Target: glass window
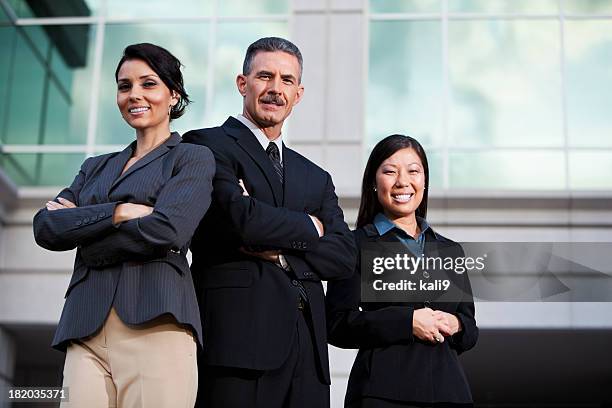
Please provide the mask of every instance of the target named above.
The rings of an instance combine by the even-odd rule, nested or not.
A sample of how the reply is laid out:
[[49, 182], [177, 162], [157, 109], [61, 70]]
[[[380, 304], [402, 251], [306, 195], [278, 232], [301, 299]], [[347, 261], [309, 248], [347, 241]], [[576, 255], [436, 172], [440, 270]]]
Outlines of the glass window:
[[[55, 50], [51, 53], [50, 69], [54, 74], [50, 79], [48, 94], [49, 99], [46, 126], [51, 127], [45, 130], [45, 143], [68, 144], [86, 144], [87, 131], [91, 98], [92, 80], [94, 66], [93, 62], [94, 58], [95, 26], [91, 26], [83, 32], [88, 35], [86, 46], [85, 66], [79, 67], [69, 67], [60, 53]], [[62, 123], [53, 115], [59, 115], [67, 120]], [[59, 106], [53, 106], [55, 100]]]
[[46, 60], [48, 53], [50, 43], [49, 38], [43, 27], [39, 26], [24, 26], [20, 28], [20, 32], [28, 38], [25, 38], [30, 45], [34, 47], [34, 50], [42, 63]]
[[524, 190], [560, 190], [566, 188], [565, 171], [565, 160], [563, 151], [546, 151], [518, 150], [517, 151], [463, 152], [454, 152], [449, 155], [449, 184], [451, 189]]
[[561, 76], [559, 58], [559, 26], [557, 21], [452, 21], [449, 25], [449, 69], [451, 92], [449, 119], [451, 145], [504, 146], [562, 146], [564, 142], [562, 121]]
[[369, 6], [371, 13], [437, 13], [441, 11], [441, 0], [370, 0]]
[[184, 66], [183, 71], [185, 87], [194, 103], [187, 108], [185, 115], [172, 123], [171, 127], [182, 133], [187, 130], [202, 127], [205, 107], [208, 57], [208, 24], [198, 23], [164, 24], [122, 24], [106, 26], [103, 60], [101, 74], [98, 119], [98, 128], [96, 136], [96, 144], [128, 144], [134, 138], [134, 132], [121, 117], [116, 104], [116, 84], [114, 76], [117, 65], [126, 46], [134, 43], [149, 42], [164, 47], [179, 59]]
[[444, 187], [444, 154], [442, 151], [432, 150], [427, 150], [425, 147], [425, 151], [426, 151], [430, 177], [429, 178], [429, 190], [442, 190]]
[[557, 13], [558, 9], [557, 0], [448, 0], [449, 11], [454, 12], [485, 13], [524, 13], [528, 14], [537, 13]]
[[166, 18], [181, 17], [195, 17], [210, 16], [212, 12], [213, 1], [191, 0], [167, 1], [147, 1], [145, 2], [139, 1], [111, 0], [107, 0], [106, 11], [107, 16], [114, 18], [129, 18], [133, 17], [140, 18], [153, 17], [158, 18], [162, 16]]
[[566, 60], [567, 119], [570, 146], [603, 147], [612, 147], [612, 117], [610, 110], [612, 103], [612, 71], [611, 67], [612, 59], [612, 25], [610, 21], [605, 20], [599, 21], [567, 21], [565, 26]]
[[570, 153], [569, 160], [570, 188], [580, 190], [612, 190], [612, 151], [575, 151]]
[[222, 16], [231, 15], [252, 16], [270, 14], [283, 14], [288, 13], [288, 1], [268, 0], [234, 0], [230, 1], [218, 1], [219, 13]]
[[84, 154], [60, 153], [48, 153], [42, 154], [4, 154], [0, 156], [0, 164], [5, 172], [16, 184], [24, 186], [32, 186], [36, 185], [45, 186], [66, 186], [70, 184], [78, 172], [81, 164], [85, 158]]
[[225, 22], [218, 25], [217, 44], [214, 61], [214, 79], [215, 77], [213, 104], [211, 108], [210, 122], [205, 125], [210, 126], [216, 126], [224, 122], [228, 117], [242, 112], [242, 98], [237, 90], [235, 80], [237, 75], [242, 72], [242, 66], [246, 50], [250, 44], [258, 38], [270, 36], [277, 36], [288, 38], [287, 24], [283, 22], [276, 23], [248, 22], [233, 23]]
[[51, 9], [44, 6], [44, 2], [40, 1], [14, 0], [8, 0], [8, 2], [17, 16], [21, 18], [48, 17], [67, 17], [76, 16], [80, 17], [84, 16], [97, 15], [101, 2], [106, 0], [70, 0], [54, 1]]
[[65, 61], [61, 54], [58, 51], [54, 46], [51, 52], [50, 64], [50, 68], [54, 76], [54, 78], [58, 83], [65, 91], [69, 93], [71, 92], [73, 76], [73, 69], [67, 66]]
[[8, 114], [4, 139], [6, 144], [39, 144], [41, 118], [43, 103], [43, 93], [45, 82], [45, 68], [22, 35], [18, 34], [15, 38], [14, 50], [10, 71], [8, 97], [9, 103], [7, 107]]
[[[32, 48], [32, 41], [17, 30], [13, 36], [13, 45], [7, 44], [7, 49], [11, 51], [7, 62], [0, 71], [7, 73], [7, 81], [0, 81], [0, 92], [8, 97], [1, 99], [11, 102], [1, 109], [6, 122], [3, 138], [6, 144], [82, 144], [86, 141], [88, 109], [90, 104], [91, 63], [82, 68], [68, 68], [63, 58], [56, 50], [49, 54], [50, 61], [42, 60], [40, 54]], [[85, 38], [85, 51], [91, 51], [90, 38]], [[9, 38], [8, 30], [6, 35], [1, 36], [3, 42]], [[72, 86], [73, 80], [81, 82], [76, 86]]]
[[45, 120], [44, 137], [40, 144], [50, 144], [54, 143], [61, 144], [85, 144], [85, 133], [76, 134], [70, 131], [70, 112], [71, 106], [70, 95], [66, 93], [54, 83], [50, 82], [48, 85], [47, 96], [47, 104], [45, 116]]
[[395, 133], [407, 134], [417, 139], [425, 146], [440, 145], [443, 141], [443, 79], [440, 22], [425, 22], [375, 21], [370, 23], [369, 66], [367, 104], [367, 126], [368, 144], [372, 146], [385, 136]]
[[566, 13], [590, 14], [607, 13], [612, 13], [612, 1], [608, 0], [562, 0], [563, 8]]
[[0, 143], [6, 143], [5, 133], [4, 129], [5, 129], [6, 118], [8, 113], [7, 110], [9, 106], [9, 93], [11, 88], [12, 63], [14, 48], [16, 38], [16, 29], [10, 26], [0, 27], [0, 49], [5, 50], [4, 61], [0, 66]]
[[4, 10], [4, 8], [0, 7], [0, 24], [4, 25], [5, 24], [9, 24], [10, 22], [10, 20], [8, 16]]

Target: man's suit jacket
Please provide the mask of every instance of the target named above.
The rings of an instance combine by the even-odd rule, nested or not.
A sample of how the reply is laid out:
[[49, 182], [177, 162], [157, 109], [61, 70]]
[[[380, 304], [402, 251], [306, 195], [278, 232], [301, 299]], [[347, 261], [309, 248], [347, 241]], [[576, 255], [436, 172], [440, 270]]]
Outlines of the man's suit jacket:
[[[343, 348], [358, 348], [359, 351], [352, 368], [347, 389], [346, 402], [358, 401], [365, 396], [408, 402], [432, 403], [436, 402], [471, 403], [472, 399], [469, 386], [457, 355], [475, 346], [479, 331], [474, 317], [475, 311], [470, 283], [466, 272], [460, 275], [453, 272], [440, 276], [441, 271], [429, 271], [431, 279], [450, 278], [454, 283], [448, 293], [436, 293], [430, 300], [388, 303], [382, 302], [361, 303], [361, 272], [365, 272], [358, 261], [356, 273], [348, 279], [330, 282], [328, 286], [327, 301], [329, 336], [330, 344]], [[412, 335], [413, 312], [424, 307], [447, 312], [455, 315], [461, 322], [462, 330], [439, 344], [423, 341]], [[465, 256], [461, 246], [428, 228], [425, 232], [425, 243], [424, 252], [426, 257], [456, 258]], [[386, 252], [389, 242], [396, 245], [400, 242], [392, 231], [380, 236], [373, 223], [353, 231], [359, 248], [376, 246], [380, 247], [380, 256], [395, 256]], [[420, 270], [417, 276], [430, 277]], [[447, 296], [452, 289], [452, 296]], [[445, 298], [450, 301], [441, 302]]]
[[[210, 150], [202, 146], [182, 144], [180, 135], [174, 132], [168, 140], [136, 162], [122, 175], [122, 170], [132, 154], [135, 142], [121, 152], [92, 157], [86, 160], [71, 186], [61, 191], [58, 195], [75, 203], [78, 208], [49, 211], [43, 208], [34, 216], [34, 232], [37, 243], [46, 249], [60, 251], [77, 248], [74, 270], [66, 295], [66, 300], [53, 343], [54, 347], [64, 351], [70, 340], [86, 337], [96, 332], [102, 325], [113, 305], [124, 324], [144, 323], [164, 313], [170, 313], [182, 324], [189, 325], [202, 343], [201, 325], [195, 292], [186, 254], [191, 236], [210, 204], [215, 162]], [[130, 220], [115, 226], [112, 222], [114, 208], [120, 203], [137, 203], [154, 207], [153, 213], [145, 217]]]
[[[298, 315], [297, 301], [299, 295], [298, 280], [307, 292], [322, 380], [329, 382], [324, 297], [321, 281], [346, 277], [353, 272], [356, 253], [353, 238], [344, 220], [330, 175], [296, 152], [283, 146], [284, 189], [263, 147], [251, 131], [236, 119], [231, 117], [220, 127], [190, 131], [182, 137], [187, 142], [207, 145], [212, 151], [217, 163], [212, 206], [195, 233], [191, 248], [193, 256], [192, 270], [199, 298], [205, 335], [204, 356], [206, 364], [262, 370], [279, 368], [287, 358], [295, 334]], [[277, 248], [283, 251], [292, 271], [285, 271], [273, 263], [248, 256], [238, 250], [243, 247]], [[317, 217], [324, 223], [325, 235], [320, 238], [308, 213]], [[249, 195], [244, 197], [238, 179], [243, 180]]]

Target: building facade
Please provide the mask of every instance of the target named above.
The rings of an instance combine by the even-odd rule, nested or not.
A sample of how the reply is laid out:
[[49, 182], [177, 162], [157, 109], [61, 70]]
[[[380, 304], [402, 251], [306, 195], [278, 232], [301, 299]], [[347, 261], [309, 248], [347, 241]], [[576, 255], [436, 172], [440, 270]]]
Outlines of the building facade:
[[[131, 2], [116, 0], [0, 0], [0, 49], [4, 58], [0, 68], [0, 385], [50, 385], [60, 383], [63, 355], [48, 348], [72, 270], [73, 252], [53, 253], [37, 247], [32, 237], [32, 217], [41, 206], [73, 178], [85, 157], [118, 150], [133, 140], [133, 131], [122, 121], [115, 104], [114, 70], [125, 45], [147, 41], [166, 47], [182, 60], [188, 93], [195, 102], [173, 126], [179, 132], [220, 124], [226, 117], [240, 112], [241, 102], [234, 83], [248, 45], [260, 36], [286, 36], [303, 51], [305, 95], [284, 129], [288, 144], [332, 173], [347, 221], [354, 224], [359, 203], [361, 175], [369, 152], [378, 139], [398, 132], [418, 138], [427, 150], [431, 166], [430, 223], [443, 234], [458, 241], [543, 242], [612, 242], [612, 94], [607, 91], [612, 85], [612, 0], [195, 0]], [[609, 343], [612, 339], [612, 304], [604, 302], [479, 302], [476, 309], [482, 337], [476, 349], [462, 357], [478, 405], [532, 406], [563, 403], [576, 405], [612, 403]], [[332, 406], [340, 408], [354, 352], [331, 348]]]

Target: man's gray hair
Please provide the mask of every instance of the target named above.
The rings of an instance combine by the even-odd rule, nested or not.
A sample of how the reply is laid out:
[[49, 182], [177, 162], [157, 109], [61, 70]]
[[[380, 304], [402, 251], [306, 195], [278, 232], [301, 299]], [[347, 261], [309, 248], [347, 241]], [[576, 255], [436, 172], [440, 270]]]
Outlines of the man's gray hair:
[[291, 42], [285, 39], [277, 37], [264, 37], [254, 42], [248, 47], [243, 64], [243, 75], [247, 75], [251, 73], [253, 59], [258, 52], [270, 52], [281, 51], [287, 53], [296, 57], [299, 63], [300, 70], [298, 79], [301, 83], [301, 79], [303, 67], [303, 61], [301, 53], [297, 46]]

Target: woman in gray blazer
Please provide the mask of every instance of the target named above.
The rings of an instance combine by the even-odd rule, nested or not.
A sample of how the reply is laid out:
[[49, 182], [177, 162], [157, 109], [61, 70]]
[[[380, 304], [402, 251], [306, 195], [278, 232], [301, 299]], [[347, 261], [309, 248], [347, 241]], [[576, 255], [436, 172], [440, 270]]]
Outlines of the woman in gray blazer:
[[64, 370], [64, 386], [69, 388], [69, 401], [62, 406], [87, 407], [193, 407], [197, 390], [196, 342], [202, 343], [201, 323], [193, 283], [186, 256], [191, 235], [209, 207], [215, 166], [212, 154], [205, 146], [181, 143], [181, 136], [170, 130], [170, 121], [182, 115], [189, 100], [183, 85], [180, 61], [163, 48], [147, 43], [127, 46], [115, 72], [118, 108], [125, 121], [136, 131], [136, 140], [123, 151], [89, 158], [83, 164], [73, 183], [37, 213], [34, 219], [34, 233], [38, 245], [53, 251], [64, 251], [76, 248], [74, 271], [68, 288], [64, 307], [53, 343], [54, 347], [67, 352]]

